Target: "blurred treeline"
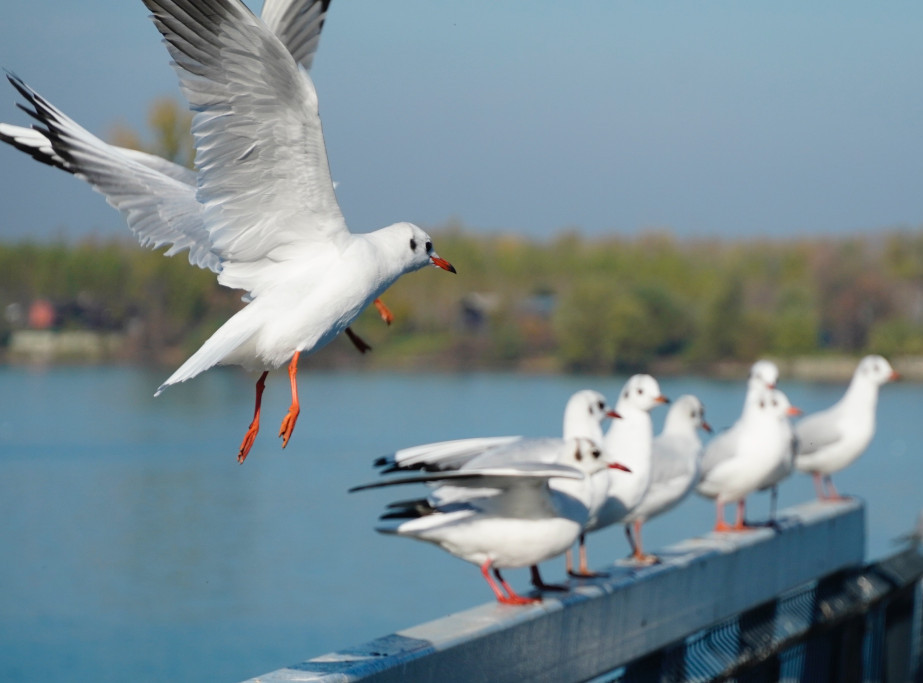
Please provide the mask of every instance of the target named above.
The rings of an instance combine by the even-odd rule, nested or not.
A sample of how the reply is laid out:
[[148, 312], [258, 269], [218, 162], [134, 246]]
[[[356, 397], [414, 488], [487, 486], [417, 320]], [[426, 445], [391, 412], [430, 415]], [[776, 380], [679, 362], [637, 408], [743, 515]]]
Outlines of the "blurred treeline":
[[[489, 368], [604, 372], [705, 370], [730, 359], [747, 362], [766, 354], [780, 359], [832, 352], [854, 355], [871, 351], [893, 356], [923, 354], [923, 233], [898, 231], [863, 237], [734, 242], [681, 240], [655, 232], [635, 238], [588, 238], [570, 232], [545, 243], [520, 237], [478, 234], [454, 225], [430, 230], [439, 251], [459, 269], [457, 277], [431, 268], [404, 277], [383, 298], [396, 316], [392, 327], [385, 327], [372, 307], [352, 327], [375, 348], [363, 358], [342, 338], [318, 355], [314, 364], [439, 369]], [[190, 266], [183, 254], [169, 259], [124, 240], [45, 244], [0, 244], [0, 305], [7, 313], [0, 325], [0, 340], [8, 340], [15, 328], [29, 324], [22, 312], [39, 298], [54, 303], [56, 329], [122, 330], [129, 341], [123, 354], [127, 360], [176, 364], [241, 306], [241, 293], [219, 288], [212, 273]]]

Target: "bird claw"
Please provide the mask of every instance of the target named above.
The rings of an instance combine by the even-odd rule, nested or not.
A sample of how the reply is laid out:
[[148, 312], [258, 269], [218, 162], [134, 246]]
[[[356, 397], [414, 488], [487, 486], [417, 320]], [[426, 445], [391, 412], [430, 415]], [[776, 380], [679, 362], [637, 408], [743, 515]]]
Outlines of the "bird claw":
[[607, 578], [610, 574], [603, 572], [595, 572], [587, 570], [568, 570], [568, 575], [573, 578], [584, 579]]
[[498, 602], [507, 605], [527, 605], [539, 603], [541, 602], [541, 598], [527, 598], [516, 594], [505, 596], [498, 597]]
[[247, 457], [251, 448], [252, 448], [258, 430], [251, 427], [246, 434], [242, 442], [237, 458], [239, 464], [243, 464]]
[[283, 440], [282, 447], [285, 448], [288, 443], [296, 423], [300, 411], [298, 407], [292, 406], [284, 418], [281, 425], [279, 435]]

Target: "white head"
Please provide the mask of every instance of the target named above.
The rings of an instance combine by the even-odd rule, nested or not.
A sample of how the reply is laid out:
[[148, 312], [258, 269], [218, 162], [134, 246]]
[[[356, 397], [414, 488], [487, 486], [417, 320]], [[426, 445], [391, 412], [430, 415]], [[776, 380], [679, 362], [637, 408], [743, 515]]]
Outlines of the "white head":
[[664, 426], [664, 432], [674, 431], [693, 432], [699, 428], [709, 432], [713, 431], [711, 427], [706, 421], [704, 415], [704, 404], [694, 395], [683, 395], [673, 402], [667, 415]]
[[748, 385], [758, 385], [763, 387], [774, 388], [778, 381], [779, 373], [777, 365], [769, 360], [763, 359], [755, 362], [751, 368], [748, 380]]
[[765, 388], [748, 392], [744, 410], [744, 417], [756, 417], [760, 419], [782, 420], [801, 414], [800, 409], [793, 407], [785, 394], [781, 390]]
[[893, 369], [887, 360], [883, 357], [879, 355], [868, 355], [861, 360], [854, 373], [854, 381], [860, 381], [867, 382], [875, 386], [880, 386], [890, 381], [896, 380], [900, 377]]
[[606, 417], [615, 418], [619, 415], [608, 406], [605, 397], [599, 392], [587, 389], [579, 391], [571, 396], [565, 408], [563, 426], [563, 439], [583, 437], [599, 442], [602, 437], [601, 423]]
[[608, 468], [630, 472], [628, 468], [618, 463], [608, 463], [603, 457], [603, 449], [592, 440], [585, 438], [577, 438], [568, 441], [567, 445], [572, 447], [566, 449], [565, 453], [559, 462], [563, 465], [567, 465], [576, 468], [588, 476]]
[[658, 405], [669, 403], [669, 399], [662, 395], [658, 382], [651, 375], [639, 374], [629, 378], [622, 390], [615, 410], [620, 414], [631, 409], [649, 412]]
[[389, 252], [402, 273], [415, 271], [427, 265], [432, 265], [455, 274], [455, 268], [447, 261], [438, 256], [434, 249], [431, 237], [419, 227], [406, 221], [392, 225], [370, 234], [380, 241], [383, 248]]

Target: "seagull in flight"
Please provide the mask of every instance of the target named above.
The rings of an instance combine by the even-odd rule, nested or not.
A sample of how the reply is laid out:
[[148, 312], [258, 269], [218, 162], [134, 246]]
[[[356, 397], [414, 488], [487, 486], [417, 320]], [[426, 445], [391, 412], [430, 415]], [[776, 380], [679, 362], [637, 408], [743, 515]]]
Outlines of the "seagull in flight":
[[12, 126], [0, 127], [0, 139], [86, 180], [119, 210], [144, 246], [169, 246], [166, 256], [188, 249], [190, 263], [216, 271], [220, 285], [246, 291], [247, 306], [233, 316], [160, 386], [155, 395], [218, 364], [234, 364], [262, 372], [257, 380], [254, 415], [237, 455], [243, 463], [259, 431], [261, 398], [268, 372], [287, 363], [293, 399], [279, 432], [286, 447], [300, 412], [296, 375], [299, 358], [328, 344], [403, 274], [431, 265], [455, 273], [454, 267], [435, 252], [431, 238], [419, 227], [403, 221], [364, 235], [349, 232], [337, 202], [329, 170], [314, 86], [308, 71], [328, 3], [269, 0], [262, 21], [239, 0], [144, 0], [171, 55], [183, 91], [194, 114], [192, 131], [196, 142], [196, 171], [191, 171], [151, 155], [110, 146], [88, 133], [14, 75], [8, 77], [32, 108], [21, 107], [42, 124], [23, 136]]

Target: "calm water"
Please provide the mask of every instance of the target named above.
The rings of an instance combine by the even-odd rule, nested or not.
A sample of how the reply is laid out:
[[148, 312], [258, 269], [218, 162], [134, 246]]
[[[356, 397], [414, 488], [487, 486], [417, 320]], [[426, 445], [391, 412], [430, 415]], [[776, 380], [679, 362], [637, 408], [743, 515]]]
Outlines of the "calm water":
[[[236, 681], [473, 606], [492, 598], [477, 569], [427, 545], [378, 535], [371, 529], [385, 501], [415, 490], [345, 493], [350, 486], [373, 478], [372, 459], [394, 448], [441, 439], [500, 434], [559, 435], [563, 405], [572, 391], [590, 386], [615, 397], [625, 378], [420, 375], [302, 373], [302, 415], [288, 449], [282, 451], [274, 434], [290, 400], [283, 371], [270, 378], [264, 402], [264, 428], [245, 466], [236, 465], [236, 451], [252, 412], [252, 377], [232, 370], [218, 370], [152, 398], [164, 374], [121, 367], [37, 370], [0, 367], [0, 679], [92, 681], [157, 680]], [[911, 528], [922, 505], [923, 456], [920, 452], [922, 385], [901, 383], [884, 387], [879, 406], [879, 431], [867, 455], [835, 479], [841, 491], [858, 494], [868, 502], [869, 558], [889, 553], [895, 536]], [[713, 427], [728, 427], [740, 413], [743, 383], [684, 378], [663, 380], [665, 394], [697, 393], [703, 400]], [[645, 528], [646, 545], [652, 549], [711, 529], [713, 507], [696, 498]], [[795, 404], [810, 412], [835, 402], [845, 386], [784, 382], [782, 386]], [[628, 553], [622, 530], [611, 529], [590, 537], [590, 563], [599, 567]], [[781, 488], [782, 506], [813, 498], [810, 479], [798, 475]], [[560, 581], [564, 563], [556, 559], [545, 570], [546, 579]], [[526, 589], [526, 571], [507, 573], [514, 586]], [[768, 509], [765, 495], [751, 502], [753, 517]], [[666, 411], [661, 408], [653, 416], [658, 430]]]

